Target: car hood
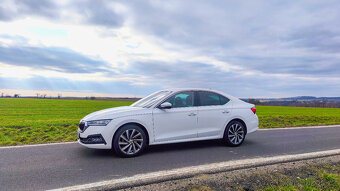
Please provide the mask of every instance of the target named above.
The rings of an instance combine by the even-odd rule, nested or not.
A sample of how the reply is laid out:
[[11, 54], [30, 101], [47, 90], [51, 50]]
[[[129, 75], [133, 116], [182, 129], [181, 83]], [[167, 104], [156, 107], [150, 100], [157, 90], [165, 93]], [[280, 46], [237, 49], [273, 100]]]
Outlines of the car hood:
[[112, 119], [125, 116], [132, 115], [136, 115], [142, 113], [146, 113], [151, 109], [139, 107], [124, 106], [120, 106], [122, 107], [118, 107], [110, 108], [94, 112], [89, 114], [82, 119], [82, 121], [96, 120], [103, 119]]

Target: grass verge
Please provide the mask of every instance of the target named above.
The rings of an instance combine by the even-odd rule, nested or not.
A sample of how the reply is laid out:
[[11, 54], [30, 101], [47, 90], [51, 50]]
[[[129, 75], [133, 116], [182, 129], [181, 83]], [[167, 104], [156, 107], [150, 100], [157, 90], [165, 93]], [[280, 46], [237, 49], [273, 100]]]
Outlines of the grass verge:
[[283, 191], [294, 190], [301, 191], [299, 190], [308, 191], [321, 191], [325, 190], [334, 191], [340, 191], [340, 162], [335, 164], [327, 164], [319, 166], [309, 166], [298, 169], [282, 172], [268, 173], [258, 174], [253, 176], [248, 179], [251, 181], [256, 182], [256, 184], [245, 188], [240, 188], [240, 190], [254, 190], [275, 191], [279, 190]]
[[340, 191], [340, 155], [336, 155], [334, 156], [311, 159], [285, 163], [281, 163], [244, 169], [222, 172], [211, 174], [203, 174], [188, 178], [175, 180], [171, 180], [159, 183], [127, 188], [123, 191], [134, 191], [145, 190], [154, 191], [158, 190], [171, 191], [214, 191], [220, 190], [243, 191], [325, 191]]
[[[252, 190], [257, 191], [327, 191], [340, 191], [340, 162], [335, 164], [326, 164], [318, 166], [308, 166], [297, 169], [282, 172], [266, 173], [256, 173], [240, 181], [235, 184], [229, 183], [225, 190], [229, 190], [248, 191]], [[221, 186], [215, 186], [219, 184], [215, 182], [211, 182], [207, 185], [202, 185], [188, 186], [183, 190], [194, 191], [206, 191], [221, 190]]]

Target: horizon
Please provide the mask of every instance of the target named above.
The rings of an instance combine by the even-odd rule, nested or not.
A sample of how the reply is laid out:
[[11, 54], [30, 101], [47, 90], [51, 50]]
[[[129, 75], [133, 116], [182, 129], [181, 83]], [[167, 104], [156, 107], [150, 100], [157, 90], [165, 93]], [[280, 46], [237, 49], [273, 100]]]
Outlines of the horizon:
[[47, 92], [52, 95], [58, 94], [80, 96], [86, 95], [107, 96], [123, 96], [142, 97], [159, 90], [177, 87], [187, 87], [215, 89], [237, 97], [257, 98], [281, 98], [305, 95], [319, 97], [338, 97], [340, 93], [340, 27], [339, 23], [340, 13], [340, 2], [334, 1], [302, 1], [298, 2], [276, 1], [258, 1], [246, 2], [224, 1], [133, 1], [43, 1], [3, 0], [0, 7], [0, 90], [26, 95], [36, 92]]
[[[0, 98], [8, 96], [13, 97], [16, 93], [17, 95], [18, 93], [19, 97], [31, 98], [36, 98], [36, 97], [40, 98], [44, 95], [46, 95], [46, 98], [56, 98], [60, 95], [61, 98], [84, 98], [88, 97], [105, 98], [121, 98], [136, 99], [140, 99], [148, 95], [141, 96], [124, 94], [104, 94], [89, 92], [63, 92], [51, 91], [29, 90], [19, 90], [19, 91], [14, 89], [8, 90], [0, 89]], [[340, 96], [322, 96], [302, 95], [296, 95], [298, 96], [282, 97], [239, 97], [237, 98], [244, 99], [278, 99], [293, 98], [303, 97], [324, 98], [336, 98], [340, 97]]]

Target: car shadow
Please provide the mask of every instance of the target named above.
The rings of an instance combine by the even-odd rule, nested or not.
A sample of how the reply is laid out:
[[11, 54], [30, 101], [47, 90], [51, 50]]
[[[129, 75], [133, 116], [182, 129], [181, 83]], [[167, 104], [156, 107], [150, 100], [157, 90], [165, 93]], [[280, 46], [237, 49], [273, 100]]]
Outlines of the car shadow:
[[82, 148], [79, 150], [79, 154], [87, 158], [106, 158], [119, 157], [113, 150], [101, 149]]
[[156, 153], [167, 152], [183, 150], [192, 150], [208, 148], [217, 147], [225, 147], [226, 145], [220, 140], [207, 140], [203, 141], [197, 141], [181, 143], [173, 143], [169, 144], [153, 145], [149, 146], [147, 150], [148, 153]]
[[[250, 140], [245, 140], [245, 142], [239, 147], [229, 147], [221, 140], [207, 140], [203, 141], [197, 141], [181, 143], [176, 143], [156, 145], [152, 145], [147, 148], [144, 153], [137, 157], [141, 157], [151, 154], [151, 155], [159, 153], [160, 154], [166, 153], [169, 154], [175, 152], [190, 151], [199, 150], [203, 150], [215, 148], [225, 148], [229, 150], [241, 149], [244, 147], [252, 147], [257, 144], [256, 143]], [[83, 148], [78, 152], [85, 157], [90, 158], [110, 158], [114, 157], [117, 158], [121, 158], [112, 150], [105, 150], [85, 148]]]

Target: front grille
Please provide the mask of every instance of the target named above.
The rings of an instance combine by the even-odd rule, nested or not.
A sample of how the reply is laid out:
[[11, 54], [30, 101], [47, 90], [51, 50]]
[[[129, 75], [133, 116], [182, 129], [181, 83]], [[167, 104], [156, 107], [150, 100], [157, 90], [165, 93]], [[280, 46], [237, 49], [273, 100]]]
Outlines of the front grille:
[[85, 122], [80, 122], [79, 125], [79, 129], [83, 132], [85, 129]]

